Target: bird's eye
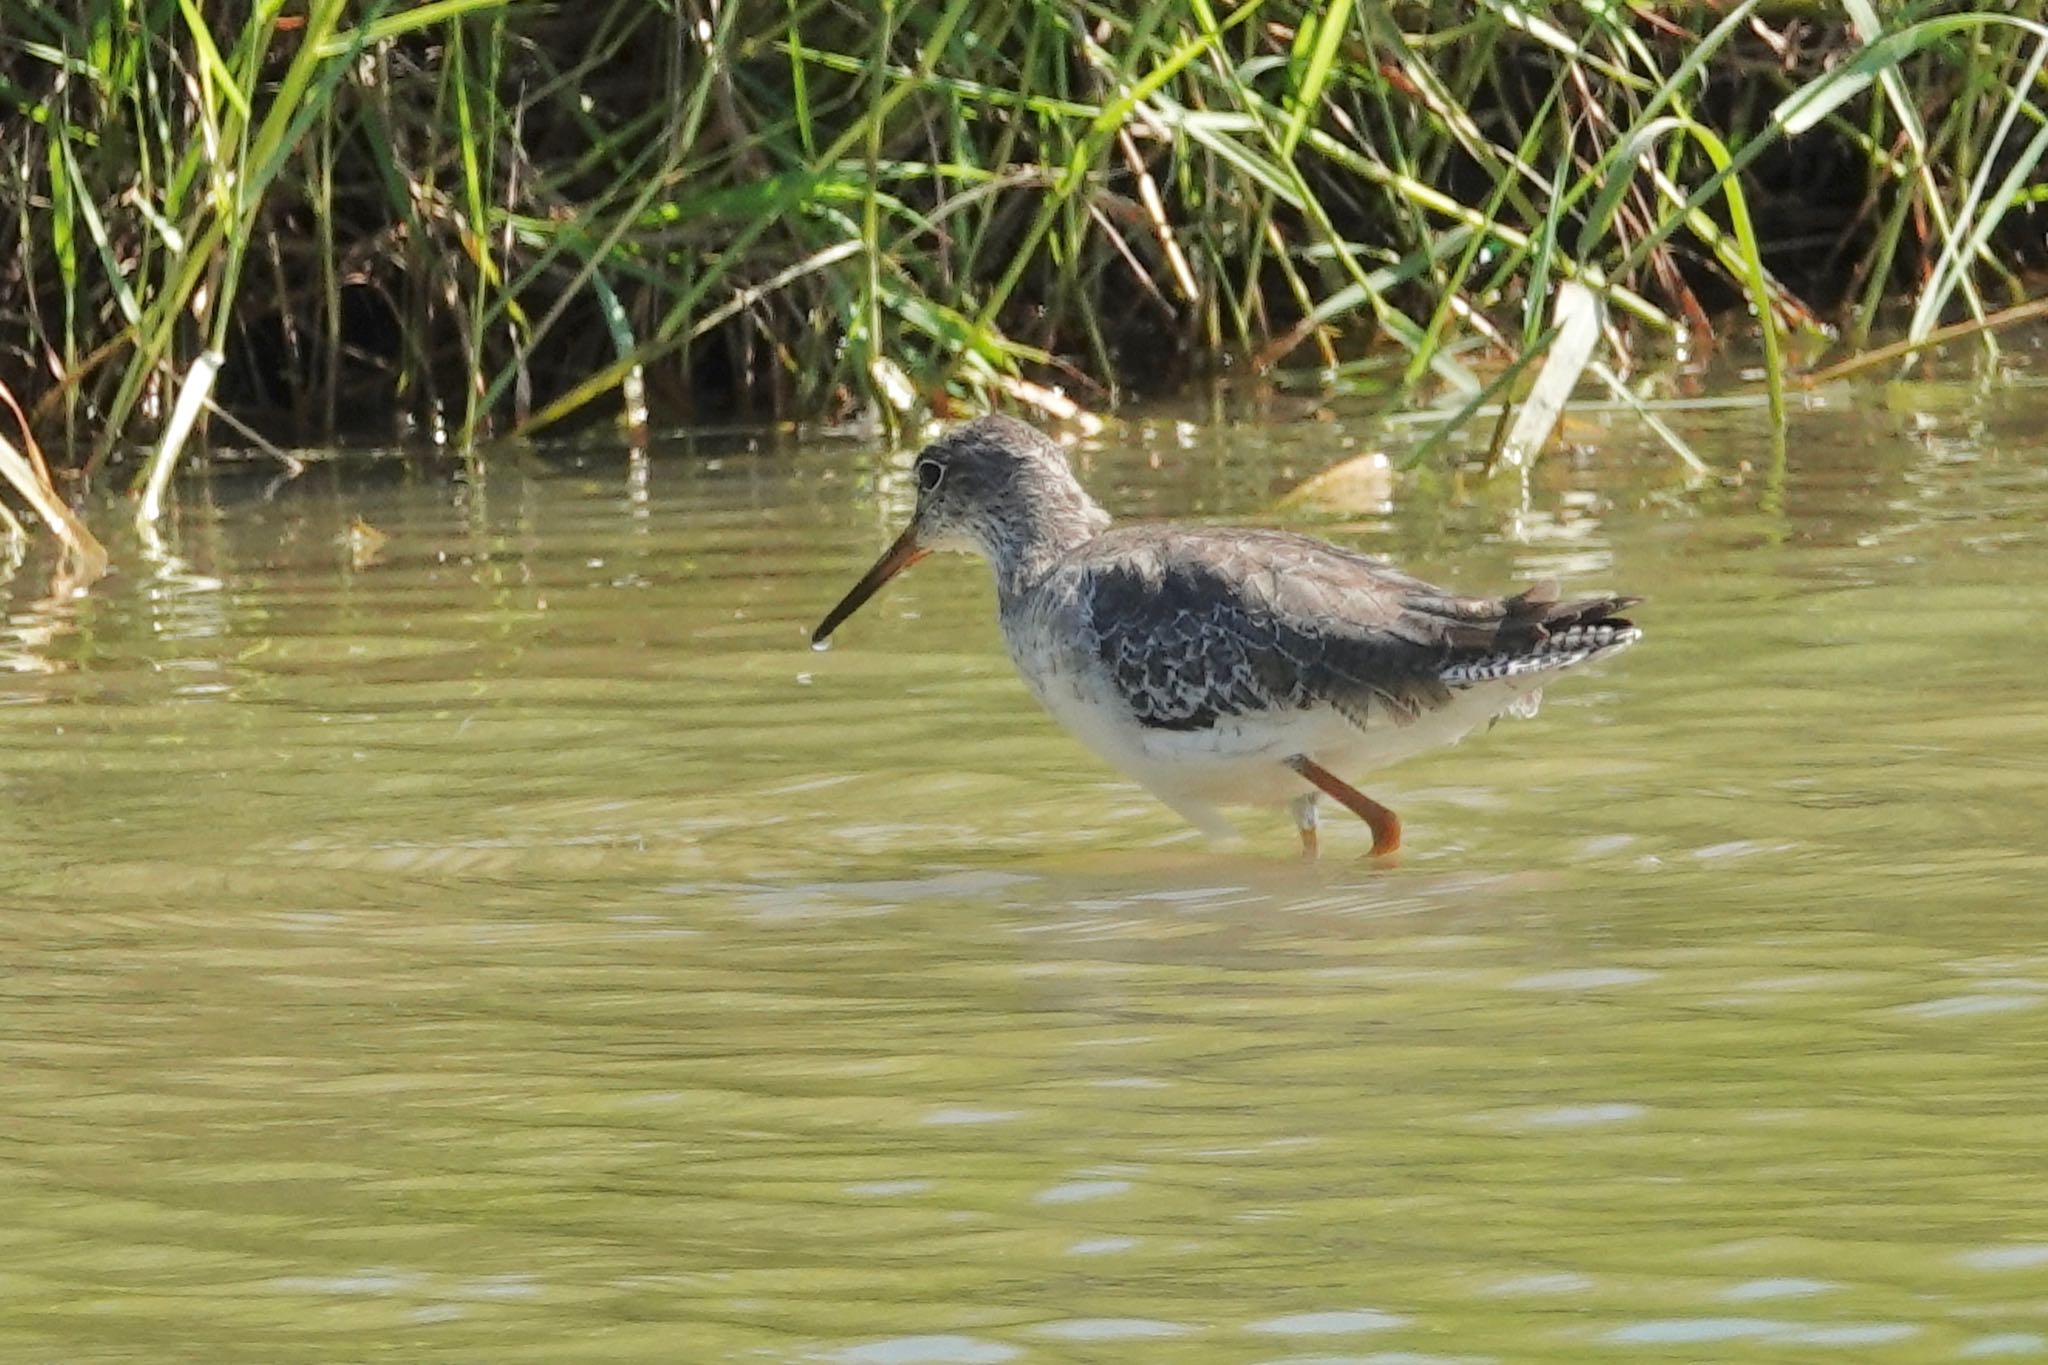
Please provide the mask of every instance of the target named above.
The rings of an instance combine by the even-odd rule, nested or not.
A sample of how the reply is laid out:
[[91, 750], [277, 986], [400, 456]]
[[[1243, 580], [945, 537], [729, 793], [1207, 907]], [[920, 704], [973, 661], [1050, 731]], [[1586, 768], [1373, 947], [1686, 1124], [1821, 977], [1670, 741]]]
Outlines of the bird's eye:
[[914, 473], [920, 490], [928, 493], [934, 491], [939, 485], [943, 477], [944, 468], [938, 461], [928, 459], [919, 461], [915, 466]]

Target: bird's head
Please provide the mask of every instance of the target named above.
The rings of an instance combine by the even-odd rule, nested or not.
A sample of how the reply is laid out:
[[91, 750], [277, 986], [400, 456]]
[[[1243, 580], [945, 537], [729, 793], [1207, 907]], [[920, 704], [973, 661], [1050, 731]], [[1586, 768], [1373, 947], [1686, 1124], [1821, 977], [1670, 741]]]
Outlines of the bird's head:
[[899, 572], [936, 550], [971, 551], [991, 560], [1002, 578], [1047, 545], [1061, 545], [1098, 533], [1110, 520], [1077, 483], [1060, 448], [1038, 429], [1009, 416], [991, 415], [974, 420], [923, 448], [911, 468], [918, 490], [915, 510], [905, 530], [814, 630], [812, 642], [822, 644], [840, 624]]

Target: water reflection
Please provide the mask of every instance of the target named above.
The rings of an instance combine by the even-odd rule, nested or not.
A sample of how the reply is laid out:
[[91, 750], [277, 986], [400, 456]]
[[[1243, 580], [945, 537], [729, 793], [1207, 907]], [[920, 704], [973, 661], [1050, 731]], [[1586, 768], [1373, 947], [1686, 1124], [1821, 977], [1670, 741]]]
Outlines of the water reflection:
[[[46, 593], [10, 611], [5, 631], [0, 631], [0, 666], [14, 673], [50, 673], [59, 671], [65, 666], [52, 646], [77, 631], [80, 603], [86, 589], [60, 571], [52, 574]], [[21, 700], [32, 702], [39, 699], [39, 693], [20, 693]]]
[[[711, 437], [686, 450], [572, 451], [451, 481], [432, 465], [316, 465], [266, 498], [257, 472], [190, 488], [160, 546], [118, 545], [119, 575], [59, 597], [30, 561], [11, 579], [4, 786], [18, 814], [2, 844], [9, 1115], [0, 1356], [331, 1359], [383, 1341], [409, 1359], [1176, 1360], [2039, 1357], [2045, 1228], [2035, 1219], [2048, 966], [2038, 933], [2043, 726], [2027, 625], [2046, 605], [2048, 461], [1998, 394], [1923, 422], [1873, 406], [1801, 417], [1776, 502], [1756, 474], [1691, 487], [1653, 447], [1612, 436], [1502, 492], [1422, 475], [1320, 510], [1281, 501], [1321, 470], [1409, 439], [1360, 420], [1222, 428], [1165, 418], [1079, 448], [1107, 502], [1129, 511], [1315, 525], [1435, 578], [1484, 587], [1555, 574], [1647, 592], [1650, 641], [1542, 715], [1385, 775], [1412, 827], [1400, 869], [1206, 849], [1036, 715], [1004, 659], [978, 566], [937, 563], [893, 589], [860, 645], [813, 657], [803, 632], [900, 513], [901, 453]], [[1743, 412], [1688, 416], [1687, 439], [1727, 455], [1760, 444]], [[358, 521], [386, 537], [367, 559], [348, 540]]]

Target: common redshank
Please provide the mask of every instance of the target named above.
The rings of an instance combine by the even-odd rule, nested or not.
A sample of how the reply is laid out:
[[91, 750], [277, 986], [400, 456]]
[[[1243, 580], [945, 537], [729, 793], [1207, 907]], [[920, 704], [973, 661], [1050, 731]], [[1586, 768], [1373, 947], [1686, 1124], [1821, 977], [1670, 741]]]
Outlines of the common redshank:
[[1503, 714], [1534, 715], [1544, 685], [1559, 673], [1625, 649], [1641, 634], [1620, 612], [1641, 599], [1605, 595], [1564, 602], [1550, 579], [1505, 598], [1460, 596], [1323, 541], [1281, 531], [1142, 525], [1118, 526], [1076, 481], [1059, 446], [1023, 421], [998, 415], [973, 420], [923, 449], [913, 465], [918, 499], [910, 524], [815, 629], [818, 646], [890, 578], [937, 549], [977, 552], [994, 568], [1001, 628], [1017, 670], [1044, 707], [1080, 740], [1208, 835], [1235, 834], [1218, 805], [1287, 805], [1309, 856], [1317, 854], [1318, 796], [1326, 794], [1368, 823], [1376, 856], [1398, 848], [1402, 831], [1396, 814], [1335, 774], [1373, 769], [1458, 738]]

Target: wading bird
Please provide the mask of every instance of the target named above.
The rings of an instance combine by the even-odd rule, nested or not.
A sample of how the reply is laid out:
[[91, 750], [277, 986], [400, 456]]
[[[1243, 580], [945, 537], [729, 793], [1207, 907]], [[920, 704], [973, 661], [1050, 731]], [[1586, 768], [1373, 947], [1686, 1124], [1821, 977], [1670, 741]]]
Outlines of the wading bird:
[[1641, 599], [1612, 595], [1562, 602], [1552, 580], [1507, 597], [1462, 597], [1325, 542], [1280, 531], [1142, 525], [1118, 526], [1076, 481], [1061, 450], [1037, 429], [1010, 417], [988, 416], [962, 426], [924, 449], [914, 463], [917, 505], [908, 527], [814, 630], [817, 646], [893, 576], [937, 549], [977, 552], [994, 568], [1002, 632], [1017, 670], [1046, 709], [1078, 738], [1201, 830], [1219, 838], [1236, 832], [1217, 809], [1220, 804], [1287, 805], [1307, 856], [1317, 854], [1318, 797], [1326, 794], [1368, 823], [1376, 856], [1400, 846], [1399, 818], [1335, 774], [1372, 769], [1461, 737], [1502, 714], [1533, 715], [1543, 686], [1563, 671], [1625, 649], [1641, 634], [1619, 613]]

